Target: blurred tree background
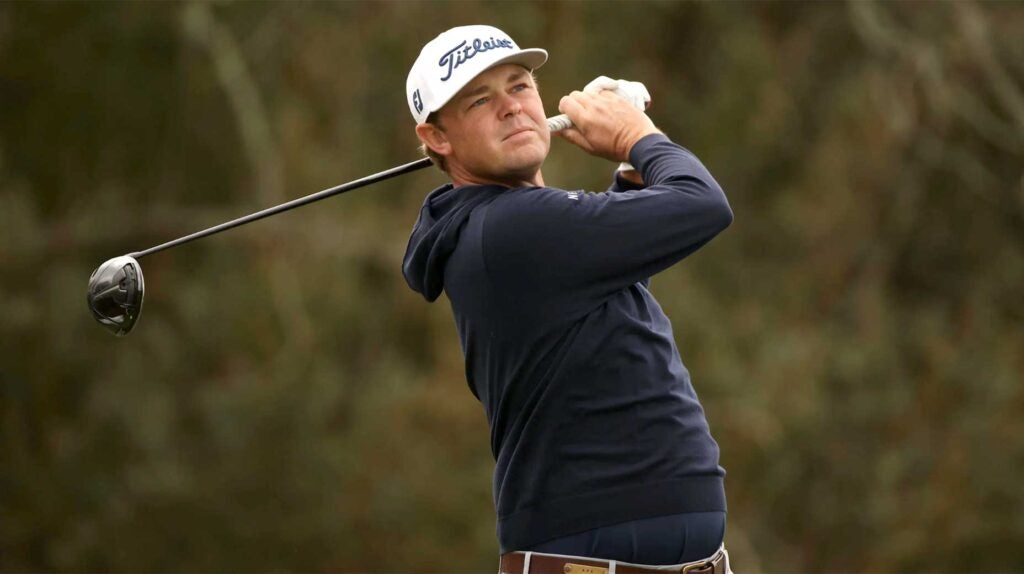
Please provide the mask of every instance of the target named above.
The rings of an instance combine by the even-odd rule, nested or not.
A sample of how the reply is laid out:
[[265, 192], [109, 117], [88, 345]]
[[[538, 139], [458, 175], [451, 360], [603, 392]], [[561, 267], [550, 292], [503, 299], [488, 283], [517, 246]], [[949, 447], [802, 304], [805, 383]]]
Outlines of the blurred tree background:
[[[145, 313], [131, 337], [117, 340], [93, 321], [84, 302], [87, 278], [101, 261], [415, 158], [416, 142], [403, 93], [406, 74], [423, 43], [450, 26], [488, 22], [552, 56], [538, 73], [549, 116], [562, 95], [601, 75], [645, 81], [655, 99], [650, 114], [662, 129], [703, 158], [730, 196], [736, 223], [708, 247], [653, 281], [722, 448], [730, 505], [727, 541], [739, 572], [980, 572], [1024, 570], [1024, 29], [1021, 2], [857, 3], [479, 2], [0, 3], [0, 571], [77, 572], [494, 572], [497, 560], [489, 477], [493, 467], [484, 412], [466, 388], [461, 355], [447, 303], [427, 304], [404, 285], [399, 264], [422, 198], [444, 178], [431, 169], [144, 259], [148, 289]], [[604, 190], [612, 167], [556, 140], [544, 172], [549, 185]]]

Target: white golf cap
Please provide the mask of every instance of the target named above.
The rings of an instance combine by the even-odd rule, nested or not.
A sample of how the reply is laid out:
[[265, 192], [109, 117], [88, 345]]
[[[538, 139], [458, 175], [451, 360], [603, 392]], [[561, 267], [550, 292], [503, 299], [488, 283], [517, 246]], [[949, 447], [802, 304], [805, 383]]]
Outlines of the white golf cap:
[[481, 73], [497, 65], [509, 63], [519, 64], [530, 70], [538, 68], [547, 61], [547, 51], [537, 48], [522, 50], [507, 34], [495, 27], [483, 25], [471, 25], [453, 28], [441, 34], [425, 45], [411, 69], [407, 79], [407, 97], [411, 113], [418, 124], [424, 123], [430, 114], [440, 109], [459, 91]]

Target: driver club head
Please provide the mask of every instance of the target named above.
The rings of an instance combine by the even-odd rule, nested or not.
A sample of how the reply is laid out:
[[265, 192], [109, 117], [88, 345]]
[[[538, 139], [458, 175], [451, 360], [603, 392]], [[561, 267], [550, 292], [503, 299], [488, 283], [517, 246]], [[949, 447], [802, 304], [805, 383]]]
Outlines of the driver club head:
[[144, 292], [144, 282], [141, 267], [135, 258], [126, 255], [110, 259], [98, 267], [92, 274], [89, 280], [87, 299], [91, 311], [97, 321], [117, 336], [127, 335], [133, 328], [141, 312]]

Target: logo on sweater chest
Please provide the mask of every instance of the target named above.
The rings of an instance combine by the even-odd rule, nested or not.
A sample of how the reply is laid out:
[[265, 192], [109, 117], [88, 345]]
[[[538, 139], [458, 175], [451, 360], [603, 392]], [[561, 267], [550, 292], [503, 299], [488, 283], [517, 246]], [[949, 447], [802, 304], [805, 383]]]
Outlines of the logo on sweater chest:
[[575, 201], [579, 201], [581, 193], [582, 192], [576, 191], [566, 191], [568, 199]]

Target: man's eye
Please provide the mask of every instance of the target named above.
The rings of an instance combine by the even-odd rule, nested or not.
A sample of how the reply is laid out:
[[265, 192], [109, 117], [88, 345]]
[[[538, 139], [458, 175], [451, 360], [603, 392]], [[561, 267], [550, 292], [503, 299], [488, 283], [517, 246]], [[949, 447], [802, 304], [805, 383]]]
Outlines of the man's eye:
[[488, 97], [483, 97], [474, 101], [470, 106], [470, 108], [478, 107], [479, 106], [484, 104], [488, 101]]
[[521, 84], [519, 84], [513, 87], [512, 91], [514, 92], [518, 92], [529, 88], [529, 85], [525, 83]]

